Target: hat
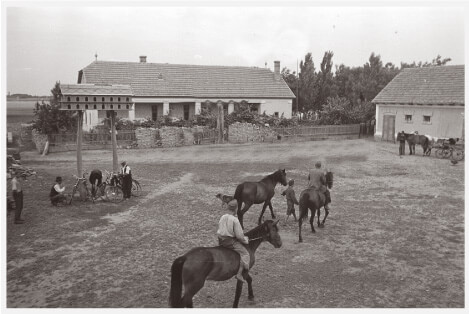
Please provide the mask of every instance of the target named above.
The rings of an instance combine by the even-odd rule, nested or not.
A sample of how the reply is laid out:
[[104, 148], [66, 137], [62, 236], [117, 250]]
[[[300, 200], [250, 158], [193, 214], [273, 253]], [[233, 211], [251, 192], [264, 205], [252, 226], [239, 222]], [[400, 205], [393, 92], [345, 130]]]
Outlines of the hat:
[[321, 162], [319, 161], [315, 163], [315, 167], [318, 168], [322, 167], [321, 166]]
[[56, 182], [62, 181], [62, 177], [58, 176], [57, 178], [56, 176]]
[[121, 165], [125, 165], [126, 163], [126, 161], [122, 161], [121, 164]]
[[227, 204], [228, 209], [233, 211], [237, 209], [238, 205], [237, 200], [232, 200]]
[[288, 185], [290, 185], [290, 186], [294, 184], [294, 179], [292, 179], [288, 181]]

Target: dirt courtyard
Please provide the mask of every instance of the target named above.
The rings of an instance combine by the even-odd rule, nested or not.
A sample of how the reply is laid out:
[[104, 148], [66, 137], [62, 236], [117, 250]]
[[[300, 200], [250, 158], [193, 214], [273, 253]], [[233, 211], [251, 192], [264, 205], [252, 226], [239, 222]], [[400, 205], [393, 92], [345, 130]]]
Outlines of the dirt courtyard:
[[[61, 175], [69, 192], [74, 182], [72, 175], [76, 173], [76, 152], [51, 154], [43, 157], [34, 152], [22, 152], [22, 163], [39, 171], [38, 178], [31, 177], [24, 185], [24, 225], [13, 225], [13, 213], [7, 219], [7, 308], [37, 307], [60, 308], [160, 308], [168, 306], [170, 268], [174, 259], [196, 246], [212, 246], [217, 244], [216, 233], [219, 218], [223, 213], [216, 193], [233, 194], [237, 184], [246, 181], [256, 181], [279, 168], [285, 168], [289, 179], [294, 179], [297, 197], [306, 184], [308, 171], [318, 159], [334, 172], [334, 185], [332, 191], [332, 210], [323, 229], [316, 228], [316, 233], [312, 235], [308, 223], [303, 225], [303, 243], [298, 243], [298, 224], [291, 218], [285, 223], [286, 201], [280, 194], [286, 188], [278, 185], [272, 202], [275, 212], [281, 220], [279, 224], [283, 245], [278, 250], [268, 243], [263, 243], [256, 253], [256, 263], [251, 271], [255, 300], [248, 302], [246, 285], [240, 299], [240, 307], [286, 308], [437, 307], [464, 308], [464, 161], [454, 166], [447, 160], [421, 156], [421, 147], [417, 147], [417, 156], [397, 157], [398, 145], [362, 139], [353, 140], [249, 145], [227, 145], [195, 146], [166, 149], [118, 150], [119, 160], [126, 160], [132, 169], [133, 177], [140, 181], [144, 191], [141, 196], [119, 204], [75, 202], [70, 206], [52, 207], [47, 197], [56, 176]], [[231, 307], [234, 297], [236, 281], [231, 279], [225, 282], [206, 282], [205, 287], [194, 297], [194, 306], [201, 308]], [[108, 151], [84, 151], [83, 156], [84, 169], [112, 169], [112, 153]], [[255, 227], [261, 206], [255, 204], [244, 216], [246, 230]], [[265, 219], [270, 219], [270, 213], [266, 211]]]

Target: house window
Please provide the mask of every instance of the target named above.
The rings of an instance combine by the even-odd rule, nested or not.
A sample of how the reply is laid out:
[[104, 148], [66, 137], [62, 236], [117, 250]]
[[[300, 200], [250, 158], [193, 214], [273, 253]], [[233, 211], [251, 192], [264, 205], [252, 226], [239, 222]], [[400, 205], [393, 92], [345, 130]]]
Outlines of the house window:
[[85, 97], [85, 101], [88, 102], [88, 97]]
[[70, 102], [71, 98], [70, 100], [70, 97], [67, 97], [67, 101]]
[[126, 102], [129, 102], [129, 97], [126, 97]]
[[110, 97], [110, 102], [113, 102], [113, 97]]
[[405, 122], [408, 123], [412, 123], [412, 115], [407, 115], [406, 113], [405, 118]]
[[105, 97], [102, 97], [102, 102], [105, 102]]
[[79, 97], [76, 97], [76, 101], [79, 102]]
[[423, 118], [423, 123], [426, 124], [431, 124], [431, 116], [427, 115], [424, 115]]
[[155, 121], [156, 121], [158, 117], [157, 110], [157, 105], [152, 105], [151, 109], [152, 115], [152, 120]]
[[189, 120], [189, 104], [184, 104], [184, 120]]
[[121, 100], [120, 96], [119, 98], [118, 96], [118, 102], [122, 101]]
[[258, 113], [258, 105], [254, 104], [253, 104], [248, 108], [250, 108], [250, 112], [253, 113]]
[[279, 112], [274, 112], [274, 116], [278, 118], [279, 116]]
[[95, 97], [93, 97], [93, 101], [96, 102], [97, 98]]

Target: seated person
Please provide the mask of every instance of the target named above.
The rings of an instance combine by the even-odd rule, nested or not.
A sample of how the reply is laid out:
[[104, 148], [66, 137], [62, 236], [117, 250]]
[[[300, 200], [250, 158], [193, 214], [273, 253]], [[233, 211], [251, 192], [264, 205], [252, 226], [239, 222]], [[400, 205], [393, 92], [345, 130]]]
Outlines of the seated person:
[[248, 237], [244, 236], [242, 228], [238, 219], [235, 215], [238, 206], [236, 200], [232, 200], [227, 205], [228, 212], [220, 218], [217, 234], [219, 242], [219, 245], [234, 250], [240, 254], [240, 266], [236, 278], [241, 281], [245, 281], [242, 275], [243, 271], [248, 272], [250, 264], [250, 254], [244, 245], [249, 243]]
[[64, 193], [66, 187], [62, 185], [62, 178], [60, 177], [56, 177], [56, 182], [54, 186], [52, 186], [49, 196], [51, 201], [52, 205], [57, 206], [58, 203], [64, 203], [66, 199], [66, 197]]

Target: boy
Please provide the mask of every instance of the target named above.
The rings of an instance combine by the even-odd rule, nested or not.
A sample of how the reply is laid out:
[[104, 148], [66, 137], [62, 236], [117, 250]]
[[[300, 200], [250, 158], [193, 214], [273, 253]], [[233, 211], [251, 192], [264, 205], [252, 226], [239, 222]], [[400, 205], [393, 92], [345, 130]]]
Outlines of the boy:
[[132, 183], [132, 176], [130, 167], [128, 166], [126, 161], [121, 162], [122, 169], [121, 167], [122, 183], [122, 188], [124, 196], [124, 200], [129, 199], [130, 199], [131, 195]]
[[21, 214], [23, 207], [23, 199], [22, 182], [24, 177], [20, 175], [19, 171], [14, 173], [13, 172], [13, 177], [11, 182], [12, 186], [12, 192], [15, 203], [15, 219], [14, 223], [17, 224], [23, 224], [25, 220], [21, 218]]
[[56, 184], [52, 187], [49, 195], [52, 205], [57, 206], [57, 205], [60, 201], [61, 203], [65, 202], [66, 198], [64, 194], [65, 188], [65, 186], [62, 186], [62, 178], [60, 177], [56, 177]]
[[235, 215], [238, 205], [236, 200], [231, 200], [228, 204], [227, 208], [228, 212], [221, 217], [219, 223], [219, 227], [217, 233], [219, 245], [234, 250], [240, 254], [240, 266], [236, 278], [241, 281], [245, 282], [242, 274], [244, 270], [247, 274], [249, 270], [250, 255], [244, 244], [249, 244], [249, 239], [244, 234], [242, 228], [238, 219]]
[[288, 183], [288, 188], [280, 195], [285, 196], [286, 196], [287, 204], [287, 216], [285, 222], [285, 224], [292, 213], [295, 220], [296, 222], [297, 220], [294, 205], [299, 205], [299, 203], [297, 199], [296, 200], [295, 192], [293, 189], [294, 181], [292, 178]]

